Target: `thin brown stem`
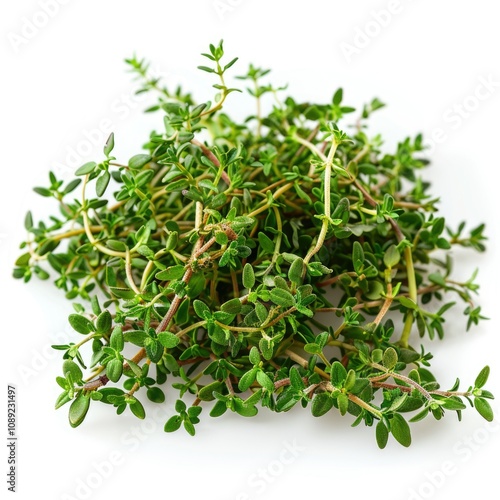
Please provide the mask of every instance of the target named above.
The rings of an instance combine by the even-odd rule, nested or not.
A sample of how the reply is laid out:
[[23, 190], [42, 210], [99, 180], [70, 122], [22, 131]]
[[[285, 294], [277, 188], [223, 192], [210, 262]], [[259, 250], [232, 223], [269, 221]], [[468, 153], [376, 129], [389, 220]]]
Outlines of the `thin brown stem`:
[[375, 326], [378, 326], [390, 308], [394, 299], [392, 295], [392, 285], [389, 283], [387, 283], [387, 296], [378, 314], [373, 322]]
[[[194, 145], [200, 148], [202, 152], [216, 167], [220, 167], [220, 163], [216, 156], [215, 156], [211, 150], [202, 143], [196, 139], [192, 139], [191, 142]], [[222, 171], [221, 178], [227, 186], [231, 186], [231, 181], [226, 171]]]

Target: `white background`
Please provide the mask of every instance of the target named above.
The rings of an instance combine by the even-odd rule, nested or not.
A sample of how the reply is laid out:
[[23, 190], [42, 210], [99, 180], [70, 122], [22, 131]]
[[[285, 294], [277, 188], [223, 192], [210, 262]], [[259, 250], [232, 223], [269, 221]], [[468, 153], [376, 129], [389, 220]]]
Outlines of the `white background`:
[[[423, 340], [434, 354], [433, 369], [446, 388], [459, 376], [465, 388], [486, 363], [493, 368], [488, 387], [499, 395], [497, 268], [493, 257], [498, 254], [498, 152], [500, 93], [498, 82], [479, 104], [473, 97], [481, 79], [500, 82], [498, 12], [496, 1], [402, 0], [391, 16], [376, 14], [398, 4], [387, 0], [350, 2], [277, 0], [165, 1], [93, 0], [56, 2], [50, 18], [44, 16], [40, 1], [3, 2], [0, 11], [2, 162], [0, 244], [3, 392], [8, 381], [18, 389], [18, 498], [90, 499], [139, 495], [144, 498], [265, 499], [305, 495], [400, 500], [424, 498], [485, 497], [498, 486], [498, 423], [488, 424], [473, 410], [466, 411], [460, 424], [451, 414], [443, 421], [428, 420], [412, 426], [414, 444], [406, 450], [391, 440], [386, 450], [378, 451], [372, 428], [350, 428], [351, 418], [330, 414], [318, 420], [299, 408], [286, 415], [266, 412], [247, 420], [229, 413], [216, 421], [203, 414], [195, 439], [185, 433], [165, 434], [162, 425], [173, 409], [175, 394], [169, 391], [160, 416], [150, 403], [148, 424], [128, 414], [116, 417], [111, 408], [95, 406], [82, 426], [75, 430], [67, 424], [67, 408], [53, 411], [61, 360], [47, 347], [71, 334], [65, 321], [72, 307], [48, 282], [25, 285], [10, 278], [24, 233], [21, 223], [28, 208], [39, 218], [52, 212], [54, 205], [32, 192], [34, 185], [45, 185], [49, 168], [70, 180], [71, 151], [84, 150], [89, 137], [99, 144], [77, 160], [78, 164], [101, 157], [102, 120], [110, 121], [116, 135], [116, 155], [124, 161], [138, 152], [152, 127], [161, 128], [160, 116], [142, 116], [145, 103], [127, 100], [136, 88], [122, 61], [134, 53], [151, 61], [156, 74], [189, 87], [200, 100], [210, 99], [210, 76], [196, 70], [209, 43], [224, 38], [227, 57], [240, 56], [232, 74], [242, 74], [250, 62], [271, 69], [274, 84], [290, 83], [288, 92], [299, 100], [327, 101], [337, 87], [344, 86], [345, 102], [359, 107], [376, 95], [389, 106], [375, 115], [373, 129], [387, 137], [387, 150], [407, 135], [435, 133], [444, 140], [431, 151], [432, 165], [424, 174], [441, 200], [441, 211], [453, 225], [466, 218], [472, 225], [487, 222], [489, 241], [486, 255], [455, 251], [457, 279], [467, 279], [477, 265], [480, 269], [480, 303], [490, 320], [466, 333], [461, 306], [450, 314], [444, 342]], [[232, 94], [228, 102], [238, 117], [252, 112], [249, 99]], [[286, 442], [300, 446], [296, 454], [282, 454]], [[466, 104], [468, 116], [460, 117], [454, 107]], [[279, 463], [281, 453], [288, 463]]]

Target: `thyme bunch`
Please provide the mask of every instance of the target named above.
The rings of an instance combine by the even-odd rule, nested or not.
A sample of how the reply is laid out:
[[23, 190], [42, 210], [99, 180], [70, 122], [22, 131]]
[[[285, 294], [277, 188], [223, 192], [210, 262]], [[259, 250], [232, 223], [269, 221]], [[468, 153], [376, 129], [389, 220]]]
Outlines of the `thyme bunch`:
[[[82, 165], [68, 184], [50, 173], [48, 186], [34, 188], [39, 195], [55, 199], [60, 212], [45, 223], [26, 216], [27, 239], [21, 245], [25, 252], [17, 259], [14, 277], [29, 281], [34, 274], [44, 280], [55, 274], [54, 283], [75, 306], [68, 320], [75, 332], [75, 342], [52, 346], [62, 352], [63, 366], [57, 381], [62, 390], [55, 407], [69, 406], [69, 422], [74, 428], [83, 422], [91, 404], [103, 403], [114, 407], [118, 415], [126, 411], [145, 419], [144, 397], [160, 405], [166, 398], [161, 386], [167, 383], [179, 393], [174, 414], [164, 425], [167, 433], [182, 427], [193, 436], [203, 407], [215, 418], [229, 410], [250, 418], [262, 407], [283, 413], [300, 403], [318, 417], [332, 411], [350, 415], [354, 425], [374, 426], [378, 445], [383, 449], [391, 435], [405, 447], [411, 444], [410, 423], [432, 416], [439, 421], [448, 411], [460, 415], [469, 403], [488, 421], [494, 417], [485, 388], [490, 367], [482, 368], [473, 384], [459, 391], [459, 381], [444, 391], [429, 369], [432, 355], [424, 346], [413, 347], [419, 338], [444, 338], [447, 311], [460, 301], [469, 327], [484, 318], [473, 299], [478, 289], [474, 274], [466, 283], [453, 279], [451, 247], [461, 246], [484, 251], [484, 225], [466, 231], [464, 222], [455, 229], [448, 227], [421, 173], [426, 164], [422, 135], [400, 141], [394, 153], [382, 152], [382, 137], [367, 135], [366, 122], [383, 104], [378, 98], [365, 105], [351, 127], [348, 118], [356, 109], [344, 104], [342, 88], [335, 91], [329, 103], [300, 102], [282, 95], [284, 89], [262, 82], [270, 71], [252, 66], [241, 78], [256, 101], [256, 112], [243, 121], [234, 121], [226, 111], [228, 96], [238, 90], [227, 86], [226, 73], [238, 60], [225, 61], [222, 41], [204, 54], [208, 65], [198, 67], [216, 80], [214, 101], [198, 103], [180, 88], [172, 91], [148, 73], [148, 63], [135, 57], [126, 61], [141, 82], [138, 92], [156, 92], [158, 102], [146, 111], [159, 114], [158, 129], [148, 135], [143, 151], [122, 163], [113, 156], [114, 134], [104, 146], [102, 159]], [[262, 100], [271, 97], [274, 103], [269, 113], [263, 112]]]

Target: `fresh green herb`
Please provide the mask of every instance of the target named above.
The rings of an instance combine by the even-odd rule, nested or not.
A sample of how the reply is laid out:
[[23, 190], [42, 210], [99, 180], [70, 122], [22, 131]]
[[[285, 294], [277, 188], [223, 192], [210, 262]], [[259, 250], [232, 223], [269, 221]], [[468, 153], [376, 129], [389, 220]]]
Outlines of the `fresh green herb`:
[[[270, 71], [253, 67], [242, 77], [257, 102], [255, 114], [238, 123], [222, 110], [230, 94], [237, 90], [226, 85], [226, 72], [237, 60], [226, 61], [222, 43], [210, 46], [201, 69], [215, 79], [215, 100], [198, 104], [179, 88], [173, 92], [148, 75], [148, 64], [135, 58], [126, 61], [143, 82], [139, 92], [157, 91], [159, 99], [148, 111], [161, 113], [161, 128], [148, 136], [145, 151], [120, 164], [113, 155], [114, 135], [105, 143], [103, 159], [83, 165], [67, 185], [50, 172], [48, 186], [34, 188], [39, 195], [57, 200], [60, 214], [37, 224], [30, 212], [24, 221], [28, 234], [13, 275], [28, 282], [33, 274], [47, 280], [49, 268], [68, 299], [81, 299], [89, 305], [77, 303], [68, 320], [75, 331], [75, 342], [52, 347], [63, 351], [63, 374], [56, 379], [62, 390], [55, 407], [69, 404], [69, 421], [74, 428], [82, 423], [91, 405], [101, 402], [145, 419], [139, 394], [158, 404], [166, 399], [160, 386], [168, 382], [179, 394], [175, 414], [164, 424], [167, 433], [182, 427], [192, 436], [204, 405], [215, 418], [230, 410], [248, 418], [257, 414], [259, 406], [285, 413], [295, 405], [310, 406], [314, 417], [336, 410], [354, 417], [353, 427], [361, 422], [375, 427], [378, 446], [385, 447], [391, 434], [403, 447], [411, 444], [407, 412], [412, 423], [431, 415], [439, 421], [448, 410], [460, 417], [468, 402], [488, 421], [492, 419], [491, 393], [484, 389], [490, 370], [483, 367], [473, 385], [459, 392], [459, 382], [443, 391], [428, 368], [432, 354], [409, 344], [412, 335], [444, 338], [446, 311], [456, 304], [447, 300], [451, 294], [464, 303], [468, 328], [484, 317], [472, 298], [477, 291], [476, 272], [466, 283], [453, 280], [450, 249], [457, 245], [484, 251], [483, 224], [467, 233], [463, 222], [457, 229], [448, 228], [420, 172], [429, 162], [422, 157], [422, 135], [401, 141], [393, 154], [381, 153], [381, 136], [369, 137], [365, 120], [383, 104], [377, 98], [364, 107], [353, 128], [344, 125], [345, 116], [356, 111], [343, 103], [343, 90], [336, 90], [330, 103], [319, 104], [280, 97], [283, 90], [261, 81]], [[272, 111], [264, 114], [262, 99], [273, 97]]]

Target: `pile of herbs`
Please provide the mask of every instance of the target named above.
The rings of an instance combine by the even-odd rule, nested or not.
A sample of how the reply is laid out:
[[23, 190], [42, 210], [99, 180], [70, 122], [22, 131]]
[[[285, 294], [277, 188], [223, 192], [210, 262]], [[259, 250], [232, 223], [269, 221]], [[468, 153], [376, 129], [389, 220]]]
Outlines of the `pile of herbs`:
[[[248, 418], [256, 415], [259, 406], [284, 413], [296, 405], [309, 406], [316, 417], [334, 410], [375, 428], [378, 446], [385, 447], [390, 434], [405, 447], [411, 444], [409, 424], [431, 415], [439, 421], [447, 411], [460, 415], [469, 402], [487, 421], [492, 420], [491, 393], [484, 389], [490, 368], [482, 368], [473, 385], [459, 392], [459, 381], [444, 391], [429, 370], [431, 353], [410, 344], [411, 337], [444, 338], [445, 312], [456, 304], [445, 299], [451, 294], [463, 303], [468, 328], [483, 318], [471, 297], [478, 289], [474, 276], [465, 283], [453, 280], [450, 250], [456, 245], [484, 251], [483, 224], [466, 234], [464, 222], [455, 230], [448, 227], [419, 172], [429, 162], [422, 157], [422, 135], [401, 141], [393, 154], [381, 153], [381, 136], [368, 137], [366, 121], [383, 103], [376, 98], [364, 107], [352, 126], [338, 127], [354, 109], [343, 104], [342, 88], [325, 105], [280, 98], [283, 90], [261, 81], [270, 72], [253, 66], [241, 78], [256, 101], [256, 113], [239, 123], [223, 111], [229, 96], [238, 89], [227, 87], [224, 76], [237, 59], [225, 63], [222, 42], [203, 54], [208, 64], [198, 68], [216, 78], [214, 101], [198, 104], [179, 88], [172, 92], [148, 73], [148, 64], [135, 58], [126, 61], [142, 81], [139, 92], [157, 92], [158, 102], [146, 111], [160, 113], [159, 130], [151, 132], [142, 152], [121, 164], [113, 155], [114, 135], [104, 144], [103, 159], [83, 165], [75, 173], [77, 177], [67, 184], [51, 173], [49, 186], [34, 188], [39, 195], [57, 200], [59, 214], [36, 224], [30, 212], [24, 221], [28, 234], [13, 275], [28, 282], [33, 275], [48, 280], [49, 270], [56, 275], [54, 283], [74, 303], [75, 313], [69, 316], [76, 342], [52, 346], [63, 353], [62, 375], [56, 379], [62, 390], [55, 407], [68, 404], [70, 425], [80, 426], [91, 404], [103, 403], [145, 419], [144, 398], [160, 404], [165, 401], [164, 383], [179, 392], [174, 414], [164, 425], [168, 433], [182, 426], [193, 436], [203, 407], [215, 418], [230, 410]], [[275, 102], [269, 114], [263, 114], [262, 98]]]

